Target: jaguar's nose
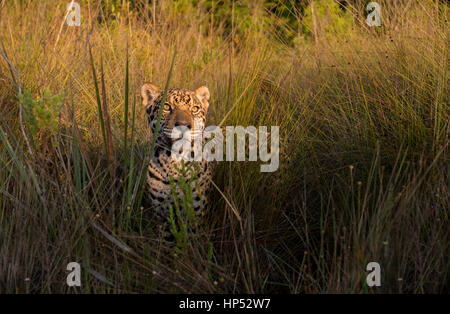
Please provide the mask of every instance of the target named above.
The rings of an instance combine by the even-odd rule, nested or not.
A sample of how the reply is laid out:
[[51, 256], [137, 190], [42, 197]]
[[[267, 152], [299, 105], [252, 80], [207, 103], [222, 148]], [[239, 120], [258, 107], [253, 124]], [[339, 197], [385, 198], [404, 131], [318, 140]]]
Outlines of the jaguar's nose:
[[192, 120], [190, 115], [184, 111], [177, 111], [175, 112], [174, 127], [179, 127], [183, 126], [188, 128], [189, 129], [193, 128], [192, 127]]
[[191, 129], [191, 122], [189, 121], [176, 121], [175, 123], [175, 127], [179, 127], [184, 126], [188, 128], [189, 129]]

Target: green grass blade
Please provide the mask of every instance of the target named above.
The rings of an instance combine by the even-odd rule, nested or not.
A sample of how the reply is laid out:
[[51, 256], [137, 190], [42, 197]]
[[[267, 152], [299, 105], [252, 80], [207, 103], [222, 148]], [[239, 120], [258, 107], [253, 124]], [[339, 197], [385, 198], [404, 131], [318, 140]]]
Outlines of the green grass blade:
[[89, 51], [91, 63], [91, 67], [93, 78], [95, 88], [97, 107], [98, 105], [98, 114], [100, 122], [101, 130], [106, 153], [108, 149], [107, 147], [107, 143], [105, 129], [105, 124], [102, 110], [102, 106], [101, 101], [99, 88], [97, 78], [94, 62], [92, 54], [91, 47], [89, 47]]
[[[152, 136], [151, 144], [148, 153], [144, 159], [144, 162], [141, 169], [139, 173], [138, 184], [135, 188], [134, 198], [140, 204], [144, 189], [143, 178], [147, 177], [142, 174], [147, 172], [145, 170], [149, 161], [154, 152], [155, 142], [156, 144], [156, 138], [155, 134], [158, 134], [160, 127], [162, 116], [164, 106], [160, 106], [158, 114], [158, 118], [155, 129], [155, 133]], [[168, 88], [172, 74], [173, 69], [176, 55], [176, 50], [173, 55], [170, 68], [166, 82], [163, 95], [161, 102], [163, 104], [165, 103], [167, 94]]]

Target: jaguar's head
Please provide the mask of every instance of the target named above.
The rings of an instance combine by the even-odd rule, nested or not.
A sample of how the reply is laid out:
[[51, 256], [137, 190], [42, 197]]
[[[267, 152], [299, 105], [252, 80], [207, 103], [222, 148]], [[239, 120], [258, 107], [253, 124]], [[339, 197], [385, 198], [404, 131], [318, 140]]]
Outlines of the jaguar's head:
[[202, 124], [195, 123], [195, 131], [203, 131], [205, 125], [207, 112], [209, 105], [210, 94], [207, 87], [203, 86], [193, 91], [182, 89], [168, 89], [164, 104], [162, 100], [164, 92], [156, 86], [150, 83], [145, 83], [141, 89], [141, 93], [152, 135], [155, 134], [159, 111], [162, 105], [162, 116], [159, 131], [157, 136], [162, 139], [167, 143], [172, 142], [172, 130], [177, 127], [184, 127], [194, 131], [194, 121], [200, 121]]

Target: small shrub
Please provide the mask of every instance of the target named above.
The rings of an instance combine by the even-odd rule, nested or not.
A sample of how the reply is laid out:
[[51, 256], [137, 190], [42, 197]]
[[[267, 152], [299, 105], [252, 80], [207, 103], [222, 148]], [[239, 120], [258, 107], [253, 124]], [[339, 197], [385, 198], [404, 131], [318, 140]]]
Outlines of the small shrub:
[[[186, 252], [188, 243], [189, 229], [195, 229], [197, 225], [197, 218], [194, 211], [193, 199], [192, 195], [193, 191], [192, 183], [195, 183], [197, 179], [195, 166], [192, 164], [186, 165], [182, 160], [182, 167], [180, 168], [175, 166], [180, 175], [180, 176], [176, 183], [173, 177], [171, 177], [170, 182], [173, 196], [175, 203], [175, 208], [170, 207], [170, 214], [168, 218], [168, 221], [170, 225], [170, 230], [176, 241], [176, 249], [181, 252]], [[181, 198], [178, 198], [179, 192], [180, 191]], [[190, 178], [186, 179], [189, 175], [191, 174]]]
[[54, 134], [57, 130], [60, 112], [64, 96], [63, 92], [59, 95], [52, 95], [49, 89], [45, 89], [43, 97], [34, 99], [29, 91], [25, 91], [24, 93], [19, 95], [19, 99], [23, 106], [24, 115], [27, 126], [32, 138], [35, 138], [39, 132], [44, 132], [48, 131]]

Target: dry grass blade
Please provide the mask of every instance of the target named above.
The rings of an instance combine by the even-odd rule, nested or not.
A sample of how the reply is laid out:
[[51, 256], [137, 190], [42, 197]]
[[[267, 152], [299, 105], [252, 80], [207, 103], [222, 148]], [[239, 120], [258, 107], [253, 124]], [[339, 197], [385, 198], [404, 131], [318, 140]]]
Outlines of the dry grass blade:
[[97, 230], [110, 241], [120, 248], [129, 253], [133, 252], [132, 251], [132, 249], [111, 235], [100, 227], [95, 223], [94, 222], [90, 222], [90, 225], [96, 229]]
[[91, 274], [100, 281], [110, 286], [114, 287], [114, 284], [110, 281], [105, 278], [107, 277], [105, 277], [96, 271], [92, 269], [88, 269], [89, 273]]
[[111, 120], [107, 103], [106, 89], [104, 77], [103, 64], [103, 57], [101, 63], [101, 76], [102, 98], [102, 103], [103, 113], [105, 121], [105, 128], [107, 147], [108, 162], [110, 171], [111, 178], [115, 178], [114, 152], [114, 148], [113, 144], [111, 126]]
[[[11, 62], [8, 57], [2, 40], [0, 40], [0, 41], [2, 48], [0, 52], [1, 52], [2, 56], [8, 64], [11, 75], [13, 81], [16, 86], [17, 92], [17, 97], [22, 94], [22, 85], [21, 81], [20, 74], [18, 71]], [[25, 129], [23, 121], [23, 105], [21, 101], [19, 99], [19, 120], [22, 134], [26, 143], [30, 156], [33, 156], [33, 152], [27, 135], [25, 131]]]

